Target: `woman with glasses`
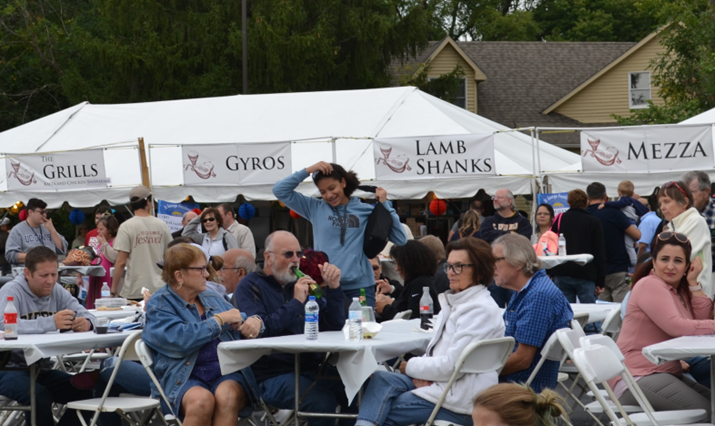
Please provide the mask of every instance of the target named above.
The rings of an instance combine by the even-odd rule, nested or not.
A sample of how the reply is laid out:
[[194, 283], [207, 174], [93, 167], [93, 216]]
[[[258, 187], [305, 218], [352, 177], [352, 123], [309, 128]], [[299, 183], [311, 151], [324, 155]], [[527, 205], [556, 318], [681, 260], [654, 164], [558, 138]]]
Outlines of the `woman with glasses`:
[[682, 182], [670, 181], [662, 186], [658, 194], [659, 205], [665, 219], [669, 221], [668, 229], [685, 235], [689, 238], [691, 245], [691, 256], [689, 260], [693, 261], [697, 256], [703, 264], [703, 269], [698, 277], [698, 281], [707, 295], [712, 298], [714, 297], [714, 280], [712, 275], [711, 232], [705, 220], [694, 206], [694, 200], [688, 186]]
[[[222, 228], [222, 217], [217, 209], [210, 207], [204, 209], [200, 215], [190, 221], [183, 230], [182, 236], [187, 236], [193, 239], [193, 241], [200, 245], [208, 252], [210, 256], [221, 256], [229, 249], [239, 248], [235, 237], [229, 232]], [[197, 232], [197, 228], [200, 223], [205, 232], [201, 233]]]
[[537, 243], [544, 233], [550, 230], [552, 226], [555, 216], [554, 210], [552, 206], [545, 203], [539, 205], [535, 214], [535, 232], [533, 233], [532, 240], [533, 244]]
[[[667, 231], [658, 234], [651, 246], [651, 258], [638, 266], [633, 276], [634, 282], [620, 334], [617, 343], [625, 358], [626, 365], [649, 401], [656, 411], [686, 409], [705, 409], [710, 415], [710, 395], [708, 389], [683, 376], [679, 361], [672, 361], [659, 365], [653, 364], [641, 353], [644, 347], [682, 336], [714, 334], [713, 302], [703, 291], [697, 279], [704, 265], [698, 257], [691, 261], [691, 245], [688, 237], [683, 234]], [[637, 405], [637, 402], [623, 381], [616, 379], [609, 382], [622, 404]]]
[[439, 313], [440, 307], [437, 302], [438, 298], [433, 282], [437, 264], [434, 254], [428, 247], [415, 240], [411, 240], [402, 246], [392, 246], [390, 253], [395, 262], [395, 270], [404, 281], [403, 289], [395, 300], [384, 294], [376, 294], [375, 310], [383, 320], [390, 320], [398, 313], [407, 310], [411, 310], [411, 319], [420, 318], [420, 300], [423, 294], [423, 288], [428, 287], [433, 303], [434, 314]]
[[[110, 271], [117, 259], [119, 252], [113, 248], [114, 241], [117, 235], [119, 224], [116, 218], [111, 215], [107, 214], [101, 216], [97, 221], [97, 232], [98, 250], [100, 257], [100, 264], [105, 269], [105, 273], [104, 277], [89, 277], [89, 287], [86, 302], [87, 309], [94, 309], [96, 299], [101, 297], [101, 286], [106, 282], [111, 286], [112, 282]], [[116, 292], [120, 293], [124, 283], [122, 278]]]
[[[503, 337], [505, 332], [505, 327], [500, 310], [486, 287], [492, 282], [495, 268], [495, 260], [490, 245], [482, 240], [471, 238], [463, 238], [448, 245], [446, 267], [451, 289], [439, 295], [439, 304], [442, 308], [434, 323], [435, 333], [422, 357], [414, 357], [400, 365], [401, 374], [386, 372], [374, 372], [364, 394], [356, 424], [361, 426], [422, 424], [428, 419], [451, 377], [456, 361], [464, 349], [472, 342]], [[497, 371], [480, 374], [465, 374], [456, 380], [438, 412], [437, 419], [467, 426], [472, 424], [472, 398], [499, 382]]]
[[170, 402], [170, 408], [162, 400], [162, 406], [166, 413], [170, 412], [182, 419], [184, 425], [237, 425], [239, 415], [246, 416], [251, 414], [253, 405], [256, 400], [256, 383], [250, 368], [225, 375], [221, 374], [216, 348], [220, 342], [240, 339], [239, 331], [245, 316], [213, 291], [207, 291], [206, 282], [208, 275], [206, 254], [198, 247], [187, 244], [179, 244], [168, 249], [165, 254], [161, 278], [167, 283], [149, 299], [146, 310], [146, 326], [143, 333], [143, 339], [154, 352], [154, 370]]
[[[360, 289], [364, 289], [369, 307], [375, 305], [375, 281], [368, 257], [363, 252], [364, 237], [368, 220], [374, 209], [373, 205], [362, 202], [351, 194], [359, 187], [359, 181], [355, 172], [347, 171], [340, 165], [321, 161], [276, 183], [273, 189], [274, 195], [287, 206], [312, 223], [314, 246], [315, 250], [322, 251], [328, 254], [333, 262], [341, 271], [341, 287], [347, 300], [360, 296]], [[400, 222], [398, 215], [387, 198], [387, 192], [382, 188], [377, 188], [375, 192], [377, 201], [381, 203], [391, 215], [392, 223], [389, 240], [399, 246], [406, 243], [407, 237]], [[323, 199], [321, 200], [301, 194], [295, 190], [310, 174]]]

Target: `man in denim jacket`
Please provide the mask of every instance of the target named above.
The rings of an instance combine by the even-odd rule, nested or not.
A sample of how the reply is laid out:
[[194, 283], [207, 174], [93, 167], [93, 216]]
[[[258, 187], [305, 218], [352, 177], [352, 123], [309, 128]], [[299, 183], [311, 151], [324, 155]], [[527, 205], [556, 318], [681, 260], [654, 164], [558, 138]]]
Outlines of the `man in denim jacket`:
[[[313, 282], [308, 276], [297, 280], [291, 268], [298, 266], [301, 254], [300, 244], [293, 234], [283, 231], [276, 231], [268, 236], [265, 243], [265, 264], [263, 272], [253, 272], [241, 280], [234, 294], [234, 303], [239, 310], [249, 316], [259, 315], [265, 327], [259, 337], [268, 337], [303, 334], [305, 305], [308, 298], [308, 284]], [[263, 357], [252, 365], [262, 398], [268, 404], [277, 408], [294, 409], [294, 356], [290, 354], [275, 353]], [[340, 331], [345, 323], [342, 289], [340, 287], [340, 270], [335, 266], [327, 263], [320, 266], [325, 285], [323, 289], [323, 297], [316, 300], [319, 305], [319, 331]], [[340, 380], [319, 379], [317, 383], [303, 399], [300, 410], [313, 412], [334, 413], [337, 406], [347, 407], [344, 386]], [[301, 358], [301, 371], [300, 384], [302, 393], [313, 383], [325, 354], [321, 353], [302, 353]], [[334, 425], [334, 419], [311, 418], [308, 425]], [[328, 365], [322, 365], [321, 376], [337, 375], [336, 369]]]

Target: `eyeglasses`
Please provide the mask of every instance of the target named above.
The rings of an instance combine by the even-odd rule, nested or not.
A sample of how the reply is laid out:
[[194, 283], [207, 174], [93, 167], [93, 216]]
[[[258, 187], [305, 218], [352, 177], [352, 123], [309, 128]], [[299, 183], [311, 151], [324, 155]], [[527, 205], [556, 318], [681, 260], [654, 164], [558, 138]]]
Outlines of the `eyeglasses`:
[[200, 221], [203, 223], [209, 222], [213, 222], [217, 219], [213, 217], [207, 217], [209, 218], [205, 218]]
[[498, 196], [493, 196], [492, 195], [491, 200], [495, 201], [493, 200], [498, 200], [507, 198], [508, 197]]
[[39, 213], [41, 215], [47, 215], [47, 210], [39, 209], [35, 209], [34, 211], [35, 213]]
[[547, 212], [540, 212], [535, 214], [537, 215], [535, 216], [548, 216], [551, 214]]
[[458, 275], [462, 273], [464, 267], [471, 267], [474, 265], [472, 264], [453, 264], [445, 263], [444, 266], [445, 273], [449, 273], [450, 270], [452, 270], [454, 274]]
[[680, 187], [678, 183], [674, 181], [671, 181], [664, 184], [664, 188], [669, 188], [675, 186], [687, 199], [688, 197], [688, 196], [686, 192]]
[[204, 271], [209, 271], [209, 267], [210, 266], [206, 265], [202, 267], [186, 267], [185, 269], [189, 270]]
[[685, 235], [681, 233], [674, 232], [668, 231], [666, 231], [659, 234], [658, 235], [658, 239], [665, 242], [672, 238], [672, 237], [676, 239], [677, 241], [681, 243], [685, 243], [689, 242], [689, 238]]
[[[287, 251], [280, 254], [286, 258], [287, 259], [291, 259], [295, 256], [299, 258], [303, 258], [304, 252], [302, 251]], [[266, 251], [270, 253], [276, 253], [273, 251]]]
[[222, 271], [227, 270], [237, 270], [242, 269], [244, 268], [238, 267], [232, 267], [234, 268], [227, 267], [223, 267], [219, 269]]
[[495, 262], [497, 262], [501, 260], [505, 260], [507, 258], [503, 257], [496, 257], [495, 260]]

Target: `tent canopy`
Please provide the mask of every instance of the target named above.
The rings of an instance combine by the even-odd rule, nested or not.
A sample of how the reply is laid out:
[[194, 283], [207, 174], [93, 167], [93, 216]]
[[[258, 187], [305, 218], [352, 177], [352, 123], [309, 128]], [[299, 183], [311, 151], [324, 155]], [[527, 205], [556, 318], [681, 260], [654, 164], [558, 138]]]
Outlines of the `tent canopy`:
[[[391, 199], [422, 199], [430, 190], [444, 198], [469, 197], [482, 188], [489, 192], [501, 187], [509, 188], [518, 193], [530, 193], [535, 173], [535, 154], [530, 136], [510, 129], [427, 94], [412, 87], [367, 90], [248, 95], [116, 105], [95, 105], [83, 103], [0, 134], [0, 153], [29, 153], [91, 148], [111, 144], [115, 146], [136, 145], [137, 138], [143, 137], [148, 150], [153, 191], [157, 199], [179, 202], [191, 194], [197, 201], [209, 202], [232, 201], [241, 193], [248, 199], [273, 199], [270, 185], [210, 187], [185, 187], [181, 172], [181, 145], [292, 141], [292, 167], [294, 171], [321, 160], [332, 161], [335, 152], [335, 160], [348, 169], [354, 169], [362, 180], [374, 178], [374, 161], [371, 146], [372, 139], [379, 138], [501, 132], [495, 135], [495, 163], [498, 176], [485, 178], [441, 179], [426, 181], [398, 181], [374, 182], [388, 189]], [[65, 201], [76, 206], [91, 206], [103, 198], [116, 203], [126, 203], [130, 187], [141, 182], [136, 151], [131, 159], [117, 158], [113, 155], [106, 159], [114, 188], [82, 194], [72, 192], [25, 194], [0, 193], [0, 205], [8, 205], [24, 197], [39, 196], [53, 206]], [[579, 161], [578, 155], [546, 143], [539, 143], [540, 158], [543, 169], [559, 170]], [[316, 194], [316, 189], [311, 183], [299, 187], [306, 194]]]

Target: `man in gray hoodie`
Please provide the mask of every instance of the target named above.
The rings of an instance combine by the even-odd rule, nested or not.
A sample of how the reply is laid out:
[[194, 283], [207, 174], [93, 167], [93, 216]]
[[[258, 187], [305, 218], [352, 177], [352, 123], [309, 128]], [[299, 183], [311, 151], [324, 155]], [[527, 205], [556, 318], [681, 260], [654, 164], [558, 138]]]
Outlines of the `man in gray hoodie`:
[[56, 231], [51, 219], [47, 219], [47, 204], [42, 200], [35, 198], [31, 198], [28, 202], [26, 207], [27, 213], [27, 219], [14, 227], [11, 231], [6, 244], [5, 256], [7, 260], [13, 267], [22, 265], [25, 261], [26, 254], [32, 247], [43, 246], [50, 248], [57, 254], [66, 254], [68, 245], [66, 239]]
[[[57, 256], [53, 250], [44, 246], [39, 246], [28, 251], [25, 257], [25, 271], [0, 289], [0, 312], [4, 312], [8, 297], [12, 296], [18, 313], [18, 334], [39, 334], [60, 330], [71, 330], [75, 332], [85, 332], [91, 330], [96, 324], [96, 318], [91, 314], [57, 282], [58, 274]], [[70, 381], [72, 376], [64, 372], [51, 369], [51, 363], [44, 362], [36, 381], [36, 417], [38, 425], [53, 425], [51, 405], [54, 402], [65, 404], [71, 401], [92, 398], [92, 392], [75, 388]], [[0, 394], [16, 401], [23, 405], [30, 405], [30, 385], [29, 370], [0, 371]], [[15, 367], [27, 367], [22, 350], [14, 350], [8, 366]], [[79, 425], [80, 423], [75, 410], [68, 410], [57, 425]], [[25, 413], [29, 425], [29, 413]]]

